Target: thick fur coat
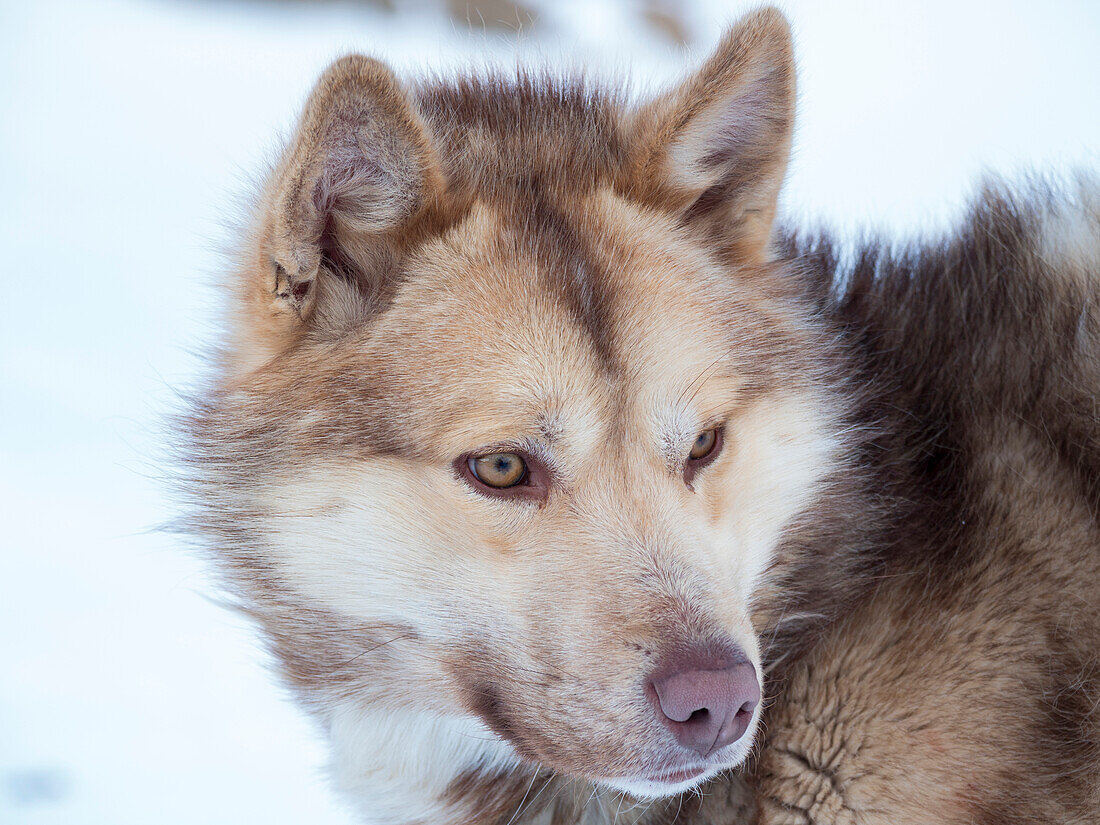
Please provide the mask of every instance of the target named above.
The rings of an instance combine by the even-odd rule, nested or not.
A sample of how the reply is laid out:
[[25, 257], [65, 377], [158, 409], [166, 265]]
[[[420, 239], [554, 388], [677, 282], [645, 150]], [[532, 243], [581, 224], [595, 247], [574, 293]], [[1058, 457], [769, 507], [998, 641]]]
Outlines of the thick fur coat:
[[897, 473], [896, 504], [887, 509], [890, 538], [879, 550], [883, 566], [871, 589], [804, 659], [785, 671], [755, 776], [762, 798], [761, 822], [792, 823], [986, 823], [1095, 822], [1100, 820], [1100, 663], [1096, 655], [1100, 618], [1100, 220], [1100, 185], [1086, 177], [1059, 189], [1034, 185], [1014, 194], [999, 185], [984, 189], [954, 237], [910, 249], [863, 248], [852, 268], [840, 267], [827, 241], [789, 242], [787, 252], [811, 280], [821, 311], [846, 340], [869, 415], [881, 432], [871, 439], [872, 459]]
[[[789, 32], [780, 14], [766, 9], [741, 21], [695, 75], [642, 105], [585, 84], [524, 76], [404, 83], [373, 59], [346, 57], [325, 74], [260, 198], [233, 275], [230, 322], [212, 386], [189, 414], [189, 528], [209, 546], [227, 585], [262, 628], [285, 678], [332, 742], [334, 781], [367, 822], [406, 825], [635, 822], [712, 824], [1092, 822], [1100, 805], [1100, 423], [1100, 186], [1087, 176], [1069, 186], [984, 191], [954, 236], [910, 250], [870, 245], [845, 266], [827, 239], [785, 235], [773, 225], [794, 122], [794, 73]], [[766, 701], [742, 706], [744, 734], [692, 753], [662, 704], [661, 678], [735, 668], [755, 675]], [[476, 474], [479, 461], [496, 456], [523, 463], [522, 481], [498, 490]]]

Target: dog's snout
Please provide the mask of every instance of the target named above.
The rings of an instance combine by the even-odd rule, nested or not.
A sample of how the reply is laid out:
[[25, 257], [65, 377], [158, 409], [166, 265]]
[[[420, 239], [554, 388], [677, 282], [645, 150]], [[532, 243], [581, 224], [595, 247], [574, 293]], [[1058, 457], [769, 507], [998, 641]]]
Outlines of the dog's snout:
[[650, 681], [651, 695], [655, 700], [657, 715], [681, 745], [705, 756], [740, 739], [746, 732], [761, 696], [756, 671], [752, 664], [742, 659], [732, 662], [727, 660], [660, 668]]

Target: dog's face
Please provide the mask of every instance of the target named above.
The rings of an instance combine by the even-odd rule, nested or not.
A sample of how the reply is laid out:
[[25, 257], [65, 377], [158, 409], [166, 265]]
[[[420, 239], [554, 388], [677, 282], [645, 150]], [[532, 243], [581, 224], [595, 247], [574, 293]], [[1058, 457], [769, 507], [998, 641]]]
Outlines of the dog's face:
[[[751, 619], [753, 600], [783, 532], [814, 497], [839, 445], [828, 393], [812, 357], [813, 329], [766, 260], [766, 241], [789, 139], [791, 79], [785, 26], [765, 12], [734, 30], [708, 65], [679, 90], [635, 111], [599, 110], [611, 139], [584, 123], [570, 133], [568, 106], [550, 94], [539, 105], [559, 108], [512, 124], [519, 135], [494, 130], [506, 113], [492, 102], [506, 87], [481, 88], [492, 118], [465, 104], [463, 129], [454, 129], [456, 107], [428, 89], [410, 98], [382, 66], [359, 58], [342, 62], [320, 83], [296, 140], [268, 191], [243, 281], [237, 337], [229, 352], [227, 381], [201, 423], [208, 456], [221, 455], [213, 499], [234, 521], [231, 558], [238, 585], [268, 630], [290, 676], [314, 704], [472, 719], [494, 746], [550, 769], [649, 797], [683, 790], [745, 758], [753, 741], [762, 696], [759, 648]], [[485, 186], [483, 168], [496, 165], [497, 184]], [[579, 169], [569, 154], [601, 160]]]

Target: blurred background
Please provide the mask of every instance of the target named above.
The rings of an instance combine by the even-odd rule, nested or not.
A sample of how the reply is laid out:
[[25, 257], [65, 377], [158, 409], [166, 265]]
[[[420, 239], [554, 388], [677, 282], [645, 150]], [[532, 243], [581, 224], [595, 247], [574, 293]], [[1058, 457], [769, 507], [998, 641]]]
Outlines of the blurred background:
[[[0, 0], [0, 248], [5, 309], [0, 326], [0, 819], [4, 825], [165, 825], [202, 823], [350, 823], [324, 786], [324, 748], [269, 674], [251, 628], [219, 605], [201, 565], [180, 538], [156, 529], [174, 513], [166, 485], [165, 420], [202, 373], [202, 347], [214, 338], [223, 252], [255, 182], [286, 134], [314, 78], [333, 57], [354, 49], [382, 56], [404, 72], [489, 64], [542, 63], [634, 78], [640, 91], [665, 85], [698, 62], [747, 2], [611, 0], [358, 0], [308, 2], [253, 0]], [[874, 230], [905, 237], [945, 230], [982, 174], [1100, 168], [1100, 3], [949, 0], [922, 2], [788, 0], [800, 65], [799, 128], [784, 203], [791, 220], [835, 226], [849, 238]]]

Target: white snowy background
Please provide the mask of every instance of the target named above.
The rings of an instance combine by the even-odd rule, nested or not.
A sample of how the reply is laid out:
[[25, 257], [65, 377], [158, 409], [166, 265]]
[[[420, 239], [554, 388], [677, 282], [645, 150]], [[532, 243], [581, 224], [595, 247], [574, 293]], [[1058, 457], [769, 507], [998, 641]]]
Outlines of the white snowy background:
[[[155, 529], [174, 513], [164, 476], [164, 420], [201, 372], [200, 351], [212, 337], [227, 226], [293, 119], [313, 79], [332, 57], [353, 49], [381, 55], [403, 70], [536, 60], [632, 74], [645, 87], [666, 82], [694, 64], [747, 3], [706, 0], [683, 7], [686, 48], [642, 22], [637, 1], [526, 0], [539, 19], [520, 33], [458, 22], [430, 0], [385, 3], [145, 0], [1, 0], [0, 5], [0, 671], [0, 822], [4, 825], [192, 825], [196, 823], [348, 823], [351, 819], [325, 788], [323, 747], [271, 677], [250, 627], [215, 603], [202, 565], [177, 537]], [[1100, 167], [1100, 2], [964, 1], [921, 2], [785, 1], [795, 29], [800, 67], [800, 122], [786, 196], [788, 212], [804, 220], [911, 235], [947, 226], [982, 172]]]

